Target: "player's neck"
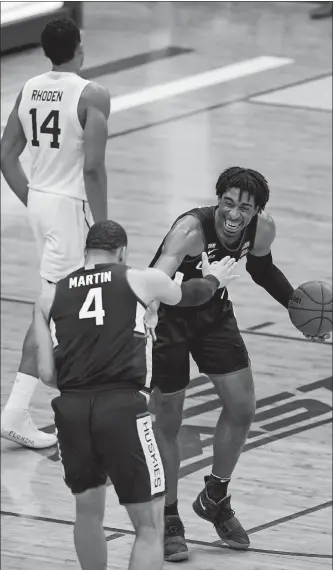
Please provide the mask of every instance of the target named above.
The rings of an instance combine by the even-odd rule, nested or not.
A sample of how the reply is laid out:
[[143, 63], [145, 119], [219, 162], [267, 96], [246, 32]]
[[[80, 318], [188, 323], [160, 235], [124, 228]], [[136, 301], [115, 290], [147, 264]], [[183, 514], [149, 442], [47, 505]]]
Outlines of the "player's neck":
[[58, 65], [60, 66], [54, 65], [52, 66], [52, 70], [53, 72], [64, 73], [71, 73], [78, 74], [78, 72], [76, 66], [73, 62], [69, 62], [64, 64]]
[[87, 253], [85, 260], [85, 267], [88, 268], [96, 266], [94, 265], [104, 264], [108, 264], [119, 263], [118, 255], [114, 255], [109, 252], [101, 250], [97, 251], [97, 250], [91, 253]]

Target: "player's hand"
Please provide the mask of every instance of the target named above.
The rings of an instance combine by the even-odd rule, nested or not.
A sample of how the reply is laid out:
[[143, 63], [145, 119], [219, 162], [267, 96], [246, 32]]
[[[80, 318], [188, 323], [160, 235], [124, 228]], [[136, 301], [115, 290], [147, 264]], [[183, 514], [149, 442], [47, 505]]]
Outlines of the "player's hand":
[[236, 269], [237, 263], [235, 259], [227, 256], [218, 262], [209, 263], [208, 256], [206, 252], [202, 252], [202, 273], [203, 277], [208, 275], [212, 275], [218, 279], [220, 283], [220, 287], [224, 287], [231, 281], [240, 276], [231, 273]]
[[330, 334], [326, 334], [321, 336], [311, 336], [307, 334], [303, 333], [306, 339], [312, 342], [324, 342], [327, 340], [329, 340], [331, 335]]
[[158, 321], [158, 308], [159, 304], [155, 301], [150, 303], [147, 308], [144, 317], [144, 322], [146, 337], [151, 338], [154, 342], [157, 339], [155, 331]]

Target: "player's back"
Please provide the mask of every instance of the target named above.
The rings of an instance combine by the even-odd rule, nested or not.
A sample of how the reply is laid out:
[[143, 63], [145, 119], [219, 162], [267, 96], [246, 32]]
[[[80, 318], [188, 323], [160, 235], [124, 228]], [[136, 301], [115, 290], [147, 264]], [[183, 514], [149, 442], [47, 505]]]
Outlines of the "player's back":
[[86, 201], [86, 196], [83, 175], [84, 154], [83, 149], [83, 130], [78, 117], [78, 104], [83, 90], [89, 82], [81, 78], [76, 73], [51, 71], [44, 74], [34, 77], [27, 82], [23, 88], [21, 101], [19, 107], [19, 117], [25, 134], [32, 159], [30, 182], [29, 187], [34, 190], [64, 195]]
[[58, 344], [56, 351], [56, 365], [58, 376], [58, 387], [60, 391], [81, 390], [91, 390], [105, 388], [144, 387], [146, 377], [145, 338], [143, 320], [145, 309], [131, 289], [127, 281], [127, 266], [115, 264], [100, 264], [91, 269], [82, 268], [57, 283], [55, 296], [50, 315], [54, 322]]

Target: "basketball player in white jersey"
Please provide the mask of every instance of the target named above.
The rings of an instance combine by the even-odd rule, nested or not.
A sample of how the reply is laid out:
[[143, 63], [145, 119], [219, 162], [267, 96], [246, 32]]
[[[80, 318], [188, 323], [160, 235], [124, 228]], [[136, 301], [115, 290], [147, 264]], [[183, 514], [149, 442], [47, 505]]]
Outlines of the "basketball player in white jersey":
[[[49, 287], [83, 265], [83, 253], [87, 231], [93, 223], [107, 219], [107, 179], [104, 162], [108, 132], [107, 123], [110, 112], [110, 94], [104, 87], [80, 78], [79, 73], [84, 60], [79, 28], [69, 19], [51, 20], [42, 32], [41, 41], [45, 55], [51, 60], [52, 70], [29, 80], [19, 94], [3, 134], [1, 167], [3, 175], [11, 189], [27, 208], [30, 222], [37, 244], [40, 260], [40, 272], [43, 288]], [[19, 369], [11, 394], [2, 414], [1, 423], [1, 436], [28, 447], [45, 448], [56, 444], [56, 436], [39, 431], [29, 415], [28, 407], [38, 382], [38, 375], [34, 335], [32, 324], [25, 337]], [[18, 159], [27, 145], [30, 151], [32, 161], [29, 181]]]

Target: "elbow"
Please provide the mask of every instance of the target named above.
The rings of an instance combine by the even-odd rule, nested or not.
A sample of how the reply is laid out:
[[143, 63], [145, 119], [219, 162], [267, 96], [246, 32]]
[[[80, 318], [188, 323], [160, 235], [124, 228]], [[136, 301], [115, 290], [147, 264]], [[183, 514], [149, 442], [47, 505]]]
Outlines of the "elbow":
[[48, 366], [39, 365], [38, 369], [40, 378], [44, 384], [50, 387], [56, 387], [56, 377], [54, 369]]
[[260, 284], [261, 281], [260, 276], [257, 271], [253, 270], [253, 268], [246, 266], [246, 269], [249, 274], [251, 278], [256, 284]]
[[84, 163], [83, 171], [85, 176], [94, 177], [98, 177], [99, 174], [104, 171], [104, 163], [103, 161], [95, 160], [86, 160]]

